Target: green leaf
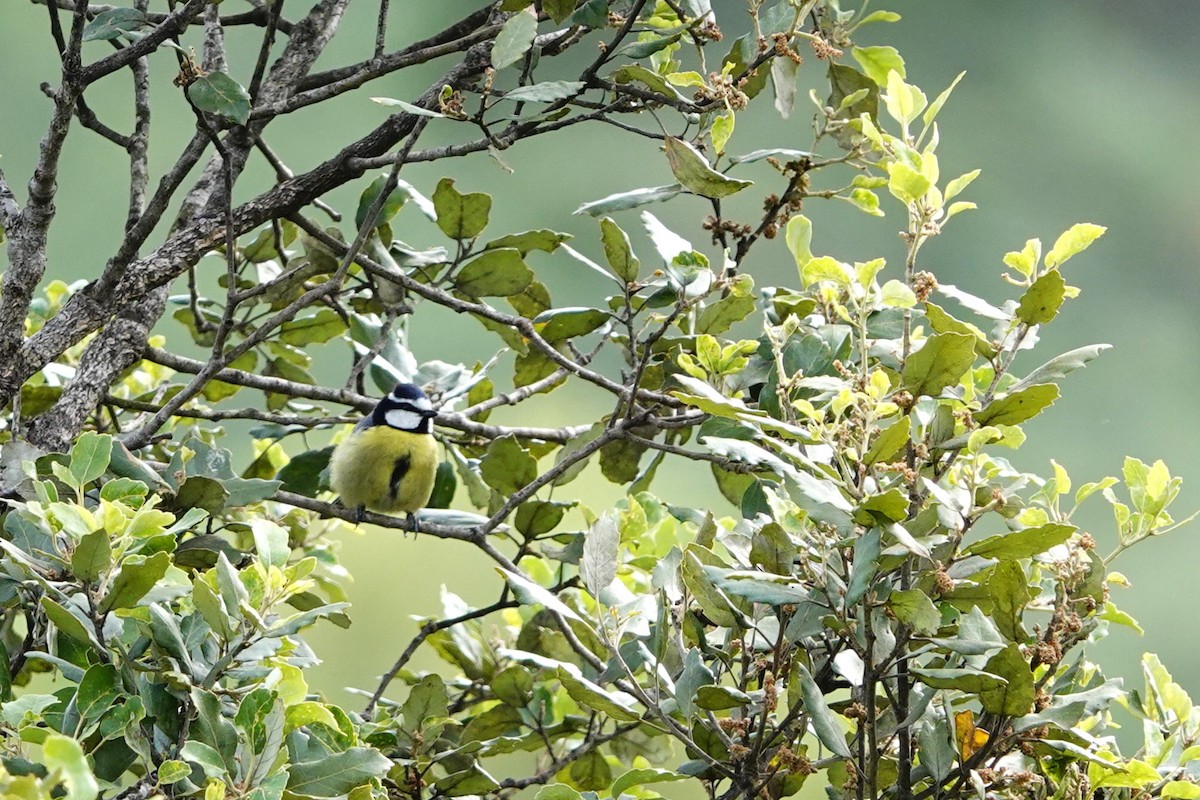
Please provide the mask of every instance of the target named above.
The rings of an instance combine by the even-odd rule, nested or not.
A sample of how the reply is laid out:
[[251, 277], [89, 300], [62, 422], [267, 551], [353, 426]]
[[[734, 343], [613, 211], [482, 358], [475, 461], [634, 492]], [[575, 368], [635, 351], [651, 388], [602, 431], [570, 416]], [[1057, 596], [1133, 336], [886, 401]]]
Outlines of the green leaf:
[[912, 627], [917, 634], [927, 635], [935, 633], [941, 624], [941, 614], [927, 595], [919, 589], [893, 591], [888, 600], [888, 606], [898, 619]]
[[551, 102], [572, 97], [584, 90], [586, 84], [579, 81], [548, 81], [539, 83], [517, 87], [504, 94], [501, 99], [523, 102]]
[[818, 155], [811, 151], [806, 151], [788, 148], [765, 148], [752, 151], [744, 154], [732, 156], [728, 160], [730, 165], [756, 162], [769, 158], [776, 158], [782, 161], [792, 161], [804, 158], [814, 158]]
[[1010, 560], [1000, 562], [993, 570], [987, 582], [987, 591], [993, 602], [992, 620], [1000, 631], [1011, 641], [1024, 641], [1027, 635], [1023, 627], [1022, 620], [1024, 608], [1036, 594], [1036, 588], [1030, 586], [1029, 578], [1019, 561]]
[[1008, 394], [995, 400], [973, 415], [975, 421], [982, 425], [1016, 425], [1034, 417], [1057, 400], [1060, 393], [1058, 387], [1053, 384], [1038, 384]]
[[188, 96], [197, 109], [229, 119], [243, 126], [248, 122], [251, 108], [250, 97], [245, 88], [222, 71], [214, 71], [188, 84], [187, 91]]
[[260, 562], [265, 566], [283, 567], [287, 562], [291, 554], [288, 530], [268, 518], [250, 518], [249, 523]]
[[64, 634], [74, 640], [84, 644], [91, 644], [93, 640], [90, 636], [84, 622], [67, 608], [48, 596], [43, 595], [39, 602], [48, 619]]
[[850, 577], [844, 599], [847, 608], [856, 604], [865, 594], [876, 574], [881, 553], [881, 530], [876, 527], [870, 529], [858, 538], [855, 544]]
[[89, 22], [85, 25], [82, 35], [82, 41], [111, 40], [131, 33], [147, 25], [147, 18], [142, 11], [132, 8], [114, 8], [99, 13]]
[[1055, 268], [1089, 247], [1092, 243], [1106, 232], [1105, 227], [1089, 223], [1080, 223], [1073, 226], [1060, 236], [1045, 258], [1046, 267]]
[[133, 607], [164, 576], [171, 560], [167, 552], [159, 552], [141, 561], [133, 560], [137, 557], [125, 559], [108, 592], [101, 601], [98, 608], [99, 612], [103, 614], [115, 609]]
[[1065, 281], [1059, 271], [1051, 270], [1040, 277], [1030, 286], [1022, 296], [1016, 314], [1017, 318], [1029, 325], [1049, 323], [1057, 314], [1064, 300], [1066, 291]]
[[487, 795], [499, 787], [499, 783], [476, 762], [472, 762], [469, 767], [441, 778], [434, 783], [435, 794], [450, 797]]
[[639, 473], [640, 462], [643, 455], [648, 448], [639, 442], [619, 439], [606, 444], [600, 449], [599, 458], [601, 471], [604, 477], [613, 483], [626, 484], [635, 480]]
[[[899, 522], [907, 516], [910, 501], [906, 494], [898, 488], [893, 487], [884, 493], [867, 496], [860, 507], [863, 510], [872, 514], [872, 518], [860, 520], [864, 524], [873, 524], [879, 522], [877, 514], [892, 522]], [[855, 521], [859, 521], [858, 514]]]
[[179, 754], [187, 761], [200, 767], [206, 777], [220, 780], [228, 777], [228, 769], [222, 756], [209, 745], [197, 740], [189, 740], [181, 748]]
[[805, 710], [809, 715], [815, 732], [821, 743], [838, 755], [844, 758], [852, 758], [852, 754], [844, 735], [815, 680], [806, 667], [800, 664], [801, 692]]
[[1112, 347], [1107, 344], [1098, 344], [1078, 348], [1053, 358], [1032, 372], [1010, 389], [1010, 394], [1015, 393], [1031, 386], [1053, 382], [1076, 370], [1084, 367], [1104, 351]]
[[525, 502], [518, 508], [514, 521], [514, 525], [525, 537], [530, 538], [552, 531], [560, 523], [569, 504], [550, 501], [535, 501]]
[[920, 756], [920, 763], [926, 767], [939, 784], [949, 775], [957, 756], [948, 723], [943, 717], [920, 727], [917, 733], [917, 739]]
[[[631, 788], [650, 784], [688, 780], [690, 776], [669, 770], [654, 768], [639, 768], [627, 771], [614, 781], [609, 791], [612, 798], [619, 799]], [[539, 794], [537, 800], [543, 800]]]
[[990, 658], [984, 668], [988, 672], [1006, 679], [1006, 684], [980, 693], [980, 701], [984, 711], [998, 716], [1011, 717], [1019, 717], [1033, 711], [1035, 695], [1034, 679], [1028, 663], [1016, 643], [1009, 643], [1004, 649]]
[[923, 117], [923, 122], [925, 126], [931, 125], [942, 108], [949, 98], [953, 90], [965, 75], [965, 72], [960, 72], [951, 83], [929, 106], [926, 110]]
[[848, 266], [830, 256], [820, 256], [810, 260], [801, 267], [801, 279], [805, 288], [821, 282], [833, 283], [841, 287], [846, 287], [850, 285], [852, 279]]
[[751, 547], [749, 555], [750, 563], [768, 573], [782, 575], [791, 572], [798, 547], [778, 523], [767, 523], [751, 537]]
[[668, 136], [665, 141], [665, 150], [670, 168], [679, 183], [694, 193], [708, 198], [719, 199], [736, 193], [752, 185], [752, 181], [730, 178], [712, 169], [702, 154], [691, 144], [675, 137]]
[[506, 704], [515, 708], [522, 708], [530, 701], [534, 687], [534, 678], [532, 674], [526, 667], [514, 664], [497, 673], [490, 684], [493, 693]]
[[435, 476], [434, 487], [426, 507], [430, 509], [448, 509], [453, 500], [457, 487], [457, 479], [453, 463], [448, 460], [442, 460], [438, 464]]
[[402, 730], [411, 735], [422, 728], [426, 719], [446, 717], [448, 708], [448, 696], [444, 680], [437, 674], [430, 674], [423, 677], [411, 690], [401, 709], [403, 721]]
[[129, 478], [116, 478], [105, 482], [100, 488], [100, 499], [115, 503], [119, 502], [132, 507], [140, 506], [142, 501], [148, 493], [148, 488], [145, 483]]
[[632, 59], [638, 60], [646, 58], [678, 42], [682, 37], [682, 33], [676, 33], [669, 36], [656, 38], [650, 38], [630, 44], [620, 49], [617, 54]]
[[85, 431], [77, 440], [70, 453], [70, 471], [82, 487], [102, 476], [108, 468], [112, 457], [113, 437]]
[[556, 24], [561, 23], [566, 19], [571, 16], [575, 8], [575, 0], [543, 0], [542, 5], [543, 10]]
[[916, 396], [924, 395], [936, 396], [949, 386], [956, 385], [971, 367], [975, 358], [975, 336], [961, 334], [946, 333], [932, 335], [925, 342], [921, 349], [911, 354], [904, 364], [901, 374], [902, 386]]
[[191, 775], [192, 769], [186, 762], [178, 760], [165, 760], [159, 766], [156, 774], [159, 785], [169, 785], [177, 782]]
[[487, 224], [493, 199], [485, 193], [460, 193], [454, 186], [454, 181], [449, 178], [444, 178], [439, 181], [432, 199], [437, 215], [437, 225], [448, 236], [455, 239], [472, 239], [478, 236]]
[[[827, 105], [837, 110], [837, 118], [845, 120], [858, 120], [865, 113], [869, 119], [876, 119], [878, 115], [879, 85], [866, 75], [850, 66], [831, 63], [829, 69], [829, 82], [831, 90]], [[853, 146], [849, 136], [853, 132], [846, 126], [845, 133], [839, 136], [838, 143], [845, 147]], [[861, 98], [845, 104], [846, 99], [856, 97]], [[859, 94], [865, 90], [865, 94]]]
[[612, 318], [612, 314], [599, 309], [583, 307], [573, 307], [548, 310], [537, 315], [532, 321], [543, 338], [550, 342], [558, 342], [588, 334], [605, 324]]
[[632, 696], [620, 691], [608, 691], [578, 674], [574, 674], [561, 665], [556, 671], [558, 679], [574, 701], [582, 706], [608, 715], [617, 720], [631, 722], [641, 718], [636, 709], [636, 701]]
[[944, 201], [948, 201], [955, 196], [967, 188], [980, 174], [982, 170], [976, 169], [948, 182], [944, 194]]
[[1057, 523], [1049, 523], [1044, 525], [1019, 531], [996, 535], [982, 540], [965, 549], [964, 554], [999, 560], [1005, 560], [1031, 558], [1067, 541], [1077, 528], [1072, 525]]
[[628, 283], [635, 281], [638, 277], [640, 266], [640, 261], [634, 254], [627, 234], [610, 217], [603, 217], [599, 222], [601, 229], [601, 236], [606, 258], [610, 266], [619, 278]]
[[281, 481], [280, 489], [309, 497], [316, 497], [322, 487], [321, 475], [328, 465], [334, 446], [331, 445], [325, 448], [303, 452], [295, 456], [275, 476]]
[[475, 298], [490, 296], [511, 296], [520, 294], [533, 282], [533, 273], [522, 257], [519, 250], [512, 248], [498, 248], [485, 251], [465, 265], [455, 277], [455, 289]]
[[795, 215], [788, 222], [785, 228], [785, 241], [789, 250], [794, 256], [798, 269], [802, 269], [814, 257], [811, 250], [812, 228], [811, 223], [805, 215]]
[[952, 689], [974, 694], [997, 689], [1003, 687], [1006, 682], [1004, 678], [981, 670], [965, 668], [942, 668], [920, 669], [915, 668], [911, 671], [925, 684], [937, 689]]
[[585, 535], [579, 569], [585, 587], [594, 598], [599, 598], [601, 592], [607, 588], [616, 577], [620, 548], [620, 534], [616, 522], [606, 513], [593, 523]]
[[685, 99], [684, 95], [664, 76], [640, 64], [626, 64], [615, 70], [608, 77], [613, 83], [624, 84], [635, 82], [640, 82], [653, 91], [674, 99]]
[[512, 436], [506, 436], [494, 440], [481, 460], [480, 468], [483, 479], [487, 484], [502, 494], [511, 495], [537, 478], [537, 460]]
[[376, 749], [365, 747], [353, 747], [341, 752], [328, 754], [317, 760], [292, 763], [289, 768], [288, 790], [295, 794], [316, 797], [334, 797], [347, 794], [353, 789], [366, 785], [373, 779], [382, 779], [392, 766], [392, 762]]
[[729, 570], [711, 566], [705, 566], [704, 571], [713, 584], [727, 595], [744, 599], [751, 602], [778, 606], [803, 602], [809, 599], [809, 593], [804, 584], [789, 575], [778, 575], [756, 570]]
[[506, 248], [515, 248], [524, 256], [534, 250], [553, 253], [565, 242], [573, 238], [571, 234], [562, 233], [548, 229], [536, 229], [514, 234], [506, 235], [490, 241], [485, 245], [485, 249]]
[[690, 648], [685, 656], [683, 669], [675, 684], [675, 699], [680, 712], [690, 717], [696, 714], [695, 699], [700, 687], [715, 684], [715, 675], [704, 662], [698, 649]]
[[737, 276], [723, 297], [705, 307], [701, 312], [695, 326], [695, 332], [713, 335], [726, 332], [736, 323], [744, 319], [754, 311], [756, 304], [753, 279], [746, 273]]
[[[389, 107], [397, 107], [407, 113], [419, 116], [434, 118], [446, 118], [446, 115], [396, 98], [382, 97], [371, 97], [370, 100], [378, 104]], [[357, 226], [361, 228], [363, 220], [359, 217], [356, 221]], [[360, 211], [363, 209], [360, 201]]]
[[469, 742], [486, 741], [512, 734], [518, 731], [522, 725], [522, 717], [518, 709], [504, 703], [493, 706], [469, 720], [463, 728], [460, 741], [465, 743]]
[[108, 530], [101, 528], [83, 536], [71, 554], [72, 569], [78, 579], [86, 583], [93, 583], [110, 568], [112, 561], [112, 553]]
[[914, 203], [926, 195], [932, 185], [930, 179], [901, 160], [887, 164], [889, 175], [888, 187], [891, 194], [906, 204]]
[[117, 668], [110, 664], [95, 664], [87, 669], [77, 691], [75, 701], [78, 712], [84, 722], [95, 721], [108, 710], [121, 692]]
[[550, 591], [519, 574], [497, 567], [497, 572], [507, 581], [518, 601], [526, 605], [541, 605], [550, 610], [572, 619], [583, 622], [582, 618], [572, 609]]
[[214, 515], [222, 511], [226, 507], [229, 493], [220, 480], [203, 476], [193, 475], [186, 478], [175, 497], [174, 505], [181, 509], [202, 509]]
[[722, 627], [733, 627], [738, 621], [739, 617], [728, 598], [711, 582], [704, 569], [705, 565], [719, 565], [719, 560], [710, 550], [692, 542], [686, 548], [681, 566], [680, 574], [686, 587], [704, 612], [706, 616]]
[[888, 462], [905, 447], [909, 440], [911, 429], [911, 418], [905, 415], [891, 425], [879, 432], [872, 441], [868, 450], [863, 459], [863, 463], [869, 466], [881, 461]]
[[99, 792], [99, 786], [94, 776], [81, 746], [75, 739], [52, 733], [42, 743], [42, 764], [66, 786], [66, 800], [95, 800]]
[[292, 320], [283, 324], [280, 328], [279, 338], [291, 346], [303, 347], [312, 344], [323, 343], [347, 331], [347, 325], [337, 313], [330, 309], [320, 308], [313, 315]]
[[516, 13], [506, 21], [497, 35], [492, 46], [491, 57], [492, 67], [498, 70], [515, 63], [523, 57], [533, 45], [537, 31], [537, 18], [535, 9], [528, 7]]
[[684, 187], [678, 183], [664, 186], [642, 188], [607, 196], [599, 200], [582, 204], [572, 213], [599, 216], [623, 210], [628, 210], [650, 204], [664, 202], [677, 196], [684, 191]]
[[886, 107], [890, 116], [903, 125], [907, 127], [927, 105], [927, 100], [923, 92], [917, 87], [906, 83], [901, 74], [893, 70], [888, 73], [886, 82], [887, 93], [884, 97]]
[[[378, 175], [360, 195], [355, 218], [355, 227], [361, 229], [365, 223], [367, 215], [386, 185], [388, 179], [386, 175]], [[408, 193], [398, 187], [393, 189], [381, 207], [374, 221], [374, 227], [378, 228], [389, 223], [406, 203], [409, 197]]]
[[925, 314], [933, 330], [937, 333], [956, 333], [970, 335], [976, 337], [975, 350], [977, 354], [987, 358], [993, 357], [996, 353], [996, 349], [991, 344], [986, 335], [975, 325], [959, 320], [934, 303], [925, 301]]
[[[731, 111], [717, 116], [712, 125], [709, 133], [715, 152], [719, 154], [724, 154], [729, 140], [732, 136], [735, 124], [735, 116]], [[778, 60], [774, 63], [784, 64], [784, 60]], [[792, 72], [794, 86], [794, 68]], [[793, 63], [787, 60], [788, 65]]]
[[854, 47], [850, 50], [852, 56], [862, 68], [864, 73], [879, 86], [886, 86], [888, 73], [894, 70], [902, 77], [906, 76], [904, 60], [896, 49], [890, 46], [872, 46], [870, 47]]
[[233, 763], [237, 742], [237, 731], [232, 721], [224, 716], [222, 702], [213, 692], [194, 687], [191, 691], [191, 696], [196, 715], [190, 730], [197, 744], [203, 744], [211, 750], [222, 772]]
[[[603, 28], [607, 23], [607, 14], [610, 0], [587, 0], [579, 6], [567, 20], [566, 24], [570, 26], [578, 25], [590, 28]], [[537, 800], [565, 800], [562, 798], [542, 798], [540, 792]]]
[[1181, 800], [1197, 800], [1200, 796], [1200, 784], [1185, 780], [1173, 780], [1166, 783], [1163, 787], [1159, 796], [1163, 798], [1181, 798]]
[[730, 687], [711, 685], [700, 686], [696, 693], [695, 704], [698, 708], [706, 710], [717, 711], [746, 706], [752, 703], [753, 699], [750, 695]]

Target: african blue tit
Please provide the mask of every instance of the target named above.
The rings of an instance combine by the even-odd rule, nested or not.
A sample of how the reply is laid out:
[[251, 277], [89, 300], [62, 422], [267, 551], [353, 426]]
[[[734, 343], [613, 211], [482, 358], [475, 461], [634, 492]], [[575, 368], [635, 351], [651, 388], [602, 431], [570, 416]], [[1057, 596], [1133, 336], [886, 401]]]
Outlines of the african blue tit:
[[423, 391], [413, 384], [399, 383], [336, 447], [330, 461], [330, 487], [340, 495], [343, 506], [361, 511], [368, 509], [383, 513], [407, 512], [410, 516], [428, 502], [434, 485], [437, 467], [437, 447], [431, 432], [431, 421], [437, 413]]

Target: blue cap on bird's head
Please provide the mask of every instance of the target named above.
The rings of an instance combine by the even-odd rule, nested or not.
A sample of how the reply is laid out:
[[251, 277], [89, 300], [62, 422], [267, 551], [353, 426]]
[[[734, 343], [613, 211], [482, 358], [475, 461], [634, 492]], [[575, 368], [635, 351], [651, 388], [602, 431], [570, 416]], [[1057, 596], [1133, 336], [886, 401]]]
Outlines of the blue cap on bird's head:
[[424, 392], [416, 384], [402, 382], [397, 384], [387, 396], [380, 400], [369, 417], [364, 421], [368, 426], [385, 425], [398, 430], [417, 433], [431, 433], [431, 419], [437, 416], [437, 412]]

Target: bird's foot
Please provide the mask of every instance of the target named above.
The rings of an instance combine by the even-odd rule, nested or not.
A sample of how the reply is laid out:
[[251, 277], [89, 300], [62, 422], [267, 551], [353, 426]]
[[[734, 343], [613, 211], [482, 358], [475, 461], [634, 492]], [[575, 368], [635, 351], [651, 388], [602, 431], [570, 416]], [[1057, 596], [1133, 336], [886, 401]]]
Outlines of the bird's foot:
[[354, 517], [356, 525], [362, 524], [365, 518], [366, 510], [365, 505], [359, 505], [355, 510], [355, 517]]

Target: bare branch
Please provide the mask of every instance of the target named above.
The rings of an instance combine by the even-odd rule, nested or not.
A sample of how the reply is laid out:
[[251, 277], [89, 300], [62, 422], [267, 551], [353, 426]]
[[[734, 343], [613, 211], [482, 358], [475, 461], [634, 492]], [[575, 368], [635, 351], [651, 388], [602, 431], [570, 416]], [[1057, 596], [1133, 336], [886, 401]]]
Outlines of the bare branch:
[[[265, 27], [269, 24], [268, 13], [265, 9], [256, 9], [246, 12], [227, 15], [219, 18], [223, 27], [254, 26]], [[34, 4], [43, 5], [51, 4], [60, 9], [74, 11], [77, 7], [74, 0], [31, 0]], [[86, 4], [86, 12], [89, 17], [108, 11], [114, 10], [117, 6], [106, 4]], [[147, 12], [146, 17], [151, 24], [158, 25], [170, 18], [170, 14]], [[282, 18], [277, 23], [278, 29], [286, 34], [292, 30], [292, 23]], [[189, 21], [189, 25], [202, 24], [194, 19]]]
[[28, 441], [47, 450], [64, 451], [75, 439], [84, 422], [91, 416], [107, 394], [113, 378], [140, 358], [151, 329], [163, 312], [167, 296], [167, 287], [160, 287], [139, 302], [130, 304], [90, 343], [81, 358], [80, 365], [64, 393], [51, 409], [33, 419], [29, 425]]
[[[320, 386], [298, 383], [281, 378], [259, 375], [235, 369], [225, 368], [219, 370], [210, 377], [214, 380], [292, 397], [334, 403], [355, 408], [363, 413], [369, 412], [377, 402], [377, 398], [359, 394], [348, 389], [332, 389]], [[477, 422], [458, 412], [442, 412], [436, 420], [438, 425], [485, 439], [493, 439], [511, 435], [521, 438], [563, 443], [585, 431], [589, 426], [582, 425], [559, 428], [489, 425]], [[153, 362], [185, 373], [198, 374], [206, 362], [180, 356], [151, 347], [145, 350], [143, 357]]]
[[[358, 262], [374, 273], [402, 286], [408, 291], [456, 312], [477, 315], [515, 329], [549, 359], [570, 372], [621, 397], [628, 397], [633, 392], [630, 388], [584, 366], [559, 352], [552, 344], [543, 338], [529, 319], [504, 313], [487, 304], [463, 300], [439, 288], [419, 282], [406, 274], [390, 270], [360, 253], [357, 257]], [[292, 217], [294, 221], [311, 236], [337, 252], [345, 251], [345, 245], [302, 217]], [[645, 390], [637, 390], [636, 399], [670, 407], [679, 407], [681, 402], [669, 395]]]

